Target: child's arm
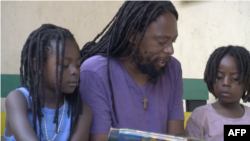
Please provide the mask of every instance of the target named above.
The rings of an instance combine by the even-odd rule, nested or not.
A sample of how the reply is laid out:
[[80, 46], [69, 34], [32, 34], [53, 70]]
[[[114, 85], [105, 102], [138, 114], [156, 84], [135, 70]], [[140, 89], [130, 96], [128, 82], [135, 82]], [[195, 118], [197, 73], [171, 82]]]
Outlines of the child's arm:
[[86, 103], [82, 102], [83, 104], [82, 103], [83, 108], [82, 115], [80, 115], [77, 123], [75, 129], [76, 127], [76, 129], [73, 134], [71, 140], [74, 141], [88, 141], [89, 137], [89, 132], [92, 120], [92, 114], [93, 116], [91, 108]]
[[199, 122], [195, 121], [192, 117], [190, 117], [187, 122], [187, 124], [185, 130], [187, 136], [190, 137], [194, 137], [202, 139], [204, 139], [204, 134], [203, 130], [204, 131], [202, 126]]
[[34, 130], [33, 129], [28, 118], [28, 104], [26, 99], [22, 92], [16, 90], [9, 93], [6, 99], [5, 105], [6, 107], [7, 118], [6, 123], [6, 135], [9, 136], [14, 135], [14, 136], [16, 140], [25, 141], [38, 141], [37, 137]]

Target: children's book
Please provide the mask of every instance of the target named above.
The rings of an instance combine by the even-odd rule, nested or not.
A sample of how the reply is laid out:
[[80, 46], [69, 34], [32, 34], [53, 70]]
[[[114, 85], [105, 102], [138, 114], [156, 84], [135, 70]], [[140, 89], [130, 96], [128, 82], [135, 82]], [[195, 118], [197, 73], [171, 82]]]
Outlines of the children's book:
[[137, 130], [127, 129], [123, 129], [111, 128], [109, 135], [108, 141], [206, 141], [201, 139], [189, 137], [182, 137], [165, 134], [161, 134], [157, 133], [148, 132]]

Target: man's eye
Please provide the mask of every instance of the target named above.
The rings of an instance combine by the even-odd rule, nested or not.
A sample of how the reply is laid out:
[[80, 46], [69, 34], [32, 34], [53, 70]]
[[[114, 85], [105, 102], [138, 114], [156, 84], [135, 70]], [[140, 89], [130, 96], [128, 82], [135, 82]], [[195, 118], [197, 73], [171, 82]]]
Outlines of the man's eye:
[[164, 44], [164, 42], [159, 41], [160, 44]]
[[161, 44], [165, 44], [167, 40], [168, 39], [162, 39], [157, 41]]

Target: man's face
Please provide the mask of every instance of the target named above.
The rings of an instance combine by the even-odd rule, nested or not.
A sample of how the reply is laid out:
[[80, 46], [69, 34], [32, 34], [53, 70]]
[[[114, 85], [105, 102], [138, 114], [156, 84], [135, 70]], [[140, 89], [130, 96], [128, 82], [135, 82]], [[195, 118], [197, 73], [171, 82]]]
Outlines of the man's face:
[[[177, 21], [175, 17], [172, 13], [168, 12], [164, 14], [159, 16], [156, 20], [151, 22], [148, 26], [147, 28], [144, 36], [139, 47], [139, 49], [135, 55], [134, 56], [134, 60], [135, 60], [140, 71], [145, 74], [148, 74], [149, 78], [149, 79], [152, 83], [156, 84], [158, 76], [162, 76], [165, 72], [166, 65], [170, 60], [170, 56], [174, 53], [173, 44], [175, 41], [178, 35], [177, 26]], [[141, 35], [140, 31], [136, 36], [136, 38], [133, 46], [131, 47], [135, 47], [139, 41]]]

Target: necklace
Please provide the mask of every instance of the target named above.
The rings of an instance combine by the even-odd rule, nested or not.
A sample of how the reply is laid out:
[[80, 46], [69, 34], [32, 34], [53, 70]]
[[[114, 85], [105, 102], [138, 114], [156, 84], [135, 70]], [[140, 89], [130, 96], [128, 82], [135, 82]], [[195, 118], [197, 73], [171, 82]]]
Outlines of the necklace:
[[[148, 98], [147, 100], [146, 96], [148, 87], [148, 80], [146, 83], [146, 91], [145, 89], [146, 94], [144, 95], [141, 89], [139, 90], [142, 92], [143, 96], [144, 97], [142, 101], [144, 109], [145, 111], [147, 107]], [[130, 73], [129, 68], [128, 70], [126, 66], [123, 61], [122, 63], [121, 61], [121, 67], [122, 65], [124, 69], [125, 67], [126, 72], [131, 78], [132, 79], [133, 79], [132, 75], [130, 75]], [[136, 80], [133, 80], [135, 83], [135, 85], [139, 85], [134, 81]]]
[[144, 105], [144, 109], [148, 108], [147, 107], [147, 104], [148, 100], [145, 96], [142, 101], [142, 102]]
[[50, 140], [48, 138], [47, 130], [46, 126], [46, 122], [44, 118], [40, 118], [44, 121], [45, 131], [45, 132], [47, 140], [48, 141], [53, 141], [56, 137], [58, 133], [62, 122], [65, 109], [65, 104], [66, 106], [65, 100], [65, 96], [64, 98], [64, 102], [62, 115], [60, 121], [57, 132], [55, 133], [54, 137]]
[[146, 97], [148, 86], [148, 81], [146, 84], [146, 88], [145, 92], [146, 94], [142, 96], [144, 96], [144, 97], [142, 101], [144, 108], [145, 111], [147, 107], [147, 105], [148, 99]]

